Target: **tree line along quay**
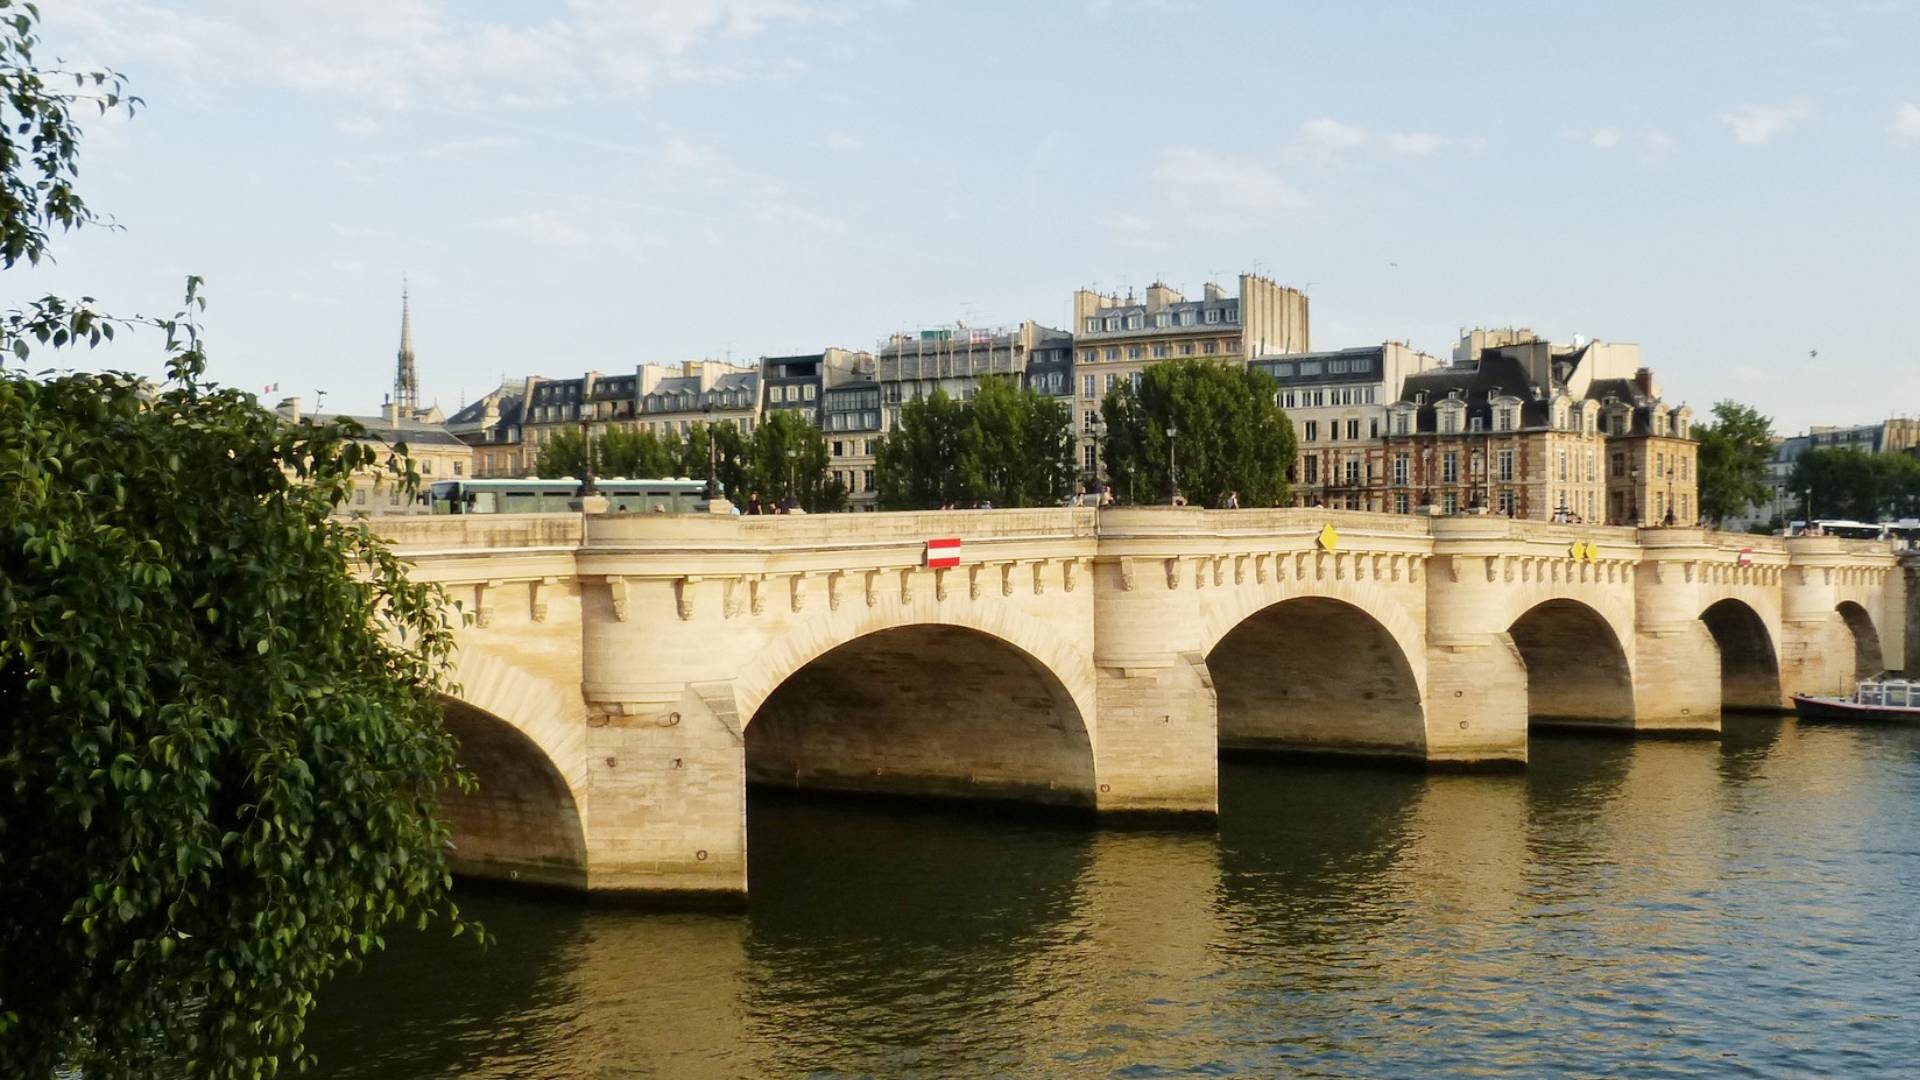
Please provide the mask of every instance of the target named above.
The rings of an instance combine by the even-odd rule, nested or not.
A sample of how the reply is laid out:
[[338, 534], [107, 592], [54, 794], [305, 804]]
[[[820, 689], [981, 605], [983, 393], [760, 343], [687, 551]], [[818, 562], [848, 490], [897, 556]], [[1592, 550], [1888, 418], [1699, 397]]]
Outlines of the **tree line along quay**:
[[[319, 988], [381, 951], [397, 926], [488, 938], [455, 901], [454, 872], [655, 898], [743, 894], [746, 785], [1023, 801], [1109, 816], [1216, 813], [1219, 747], [1313, 749], [1448, 765], [1525, 762], [1530, 718], [1631, 733], [1713, 732], [1723, 704], [1776, 704], [1792, 689], [1827, 688], [1911, 653], [1911, 574], [1887, 546], [1835, 536], [1747, 537], [1700, 527], [1793, 493], [1867, 519], [1911, 513], [1918, 490], [1900, 438], [1806, 446], [1783, 471], [1767, 419], [1726, 401], [1706, 421], [1666, 399], [1635, 345], [1478, 328], [1442, 360], [1400, 343], [1317, 349], [1304, 291], [1248, 273], [1191, 298], [1158, 281], [1137, 295], [1075, 291], [1067, 325], [937, 326], [890, 334], [866, 349], [516, 378], [444, 415], [418, 379], [413, 296], [404, 289], [393, 393], [357, 413], [221, 385], [206, 343], [207, 289], [191, 276], [170, 315], [129, 314], [85, 296], [42, 296], [0, 312], [0, 1035], [0, 1075], [257, 1077], [312, 1064], [303, 1039]], [[0, 276], [52, 259], [64, 233], [112, 225], [80, 188], [81, 117], [144, 111], [120, 73], [47, 63], [35, 6], [0, 0]], [[580, 509], [486, 514], [462, 485], [553, 477], [706, 480], [681, 513], [599, 513], [592, 490], [564, 492]], [[162, 355], [162, 380], [73, 367], [137, 347]], [[702, 513], [757, 500], [809, 517]]]

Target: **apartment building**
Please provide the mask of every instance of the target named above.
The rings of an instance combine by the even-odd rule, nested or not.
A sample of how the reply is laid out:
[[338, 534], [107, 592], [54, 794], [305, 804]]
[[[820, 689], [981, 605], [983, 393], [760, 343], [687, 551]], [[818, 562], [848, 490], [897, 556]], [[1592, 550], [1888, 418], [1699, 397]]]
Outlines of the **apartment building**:
[[1276, 400], [1294, 424], [1298, 450], [1296, 504], [1334, 496], [1329, 482], [1339, 481], [1338, 504], [1354, 503], [1357, 509], [1384, 510], [1386, 496], [1378, 489], [1384, 466], [1382, 437], [1386, 434], [1388, 405], [1398, 400], [1407, 377], [1443, 366], [1442, 360], [1401, 343], [1391, 342], [1374, 346], [1253, 359], [1249, 365], [1272, 376], [1277, 383]]
[[1163, 282], [1152, 283], [1141, 298], [1103, 294], [1087, 289], [1075, 291], [1073, 305], [1073, 374], [1078, 381], [1073, 420], [1085, 469], [1091, 470], [1101, 399], [1124, 380], [1137, 381], [1146, 367], [1155, 362], [1184, 357], [1210, 357], [1240, 365], [1261, 357], [1305, 352], [1310, 348], [1309, 303], [1304, 293], [1255, 274], [1240, 274], [1237, 294], [1229, 295], [1218, 283], [1205, 283], [1200, 299], [1191, 300]]

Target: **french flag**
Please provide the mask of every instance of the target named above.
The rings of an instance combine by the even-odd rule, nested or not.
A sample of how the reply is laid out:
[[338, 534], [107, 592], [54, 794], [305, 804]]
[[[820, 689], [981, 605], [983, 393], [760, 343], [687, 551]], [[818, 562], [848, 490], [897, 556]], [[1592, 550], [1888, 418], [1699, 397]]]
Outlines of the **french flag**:
[[961, 560], [960, 555], [961, 539], [956, 537], [929, 539], [925, 541], [925, 567], [934, 569], [958, 567]]

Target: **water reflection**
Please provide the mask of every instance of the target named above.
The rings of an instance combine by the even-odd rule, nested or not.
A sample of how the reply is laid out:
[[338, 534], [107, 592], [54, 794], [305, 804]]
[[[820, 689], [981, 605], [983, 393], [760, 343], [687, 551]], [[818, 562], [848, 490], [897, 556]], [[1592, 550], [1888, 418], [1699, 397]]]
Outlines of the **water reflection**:
[[666, 916], [583, 908], [547, 899], [484, 897], [470, 902], [503, 941], [483, 957], [458, 942], [414, 936], [326, 996], [314, 1039], [326, 1075], [349, 1076], [1365, 1075], [1784, 1075], [1898, 1070], [1920, 1052], [1920, 1033], [1907, 1014], [1920, 986], [1906, 943], [1920, 928], [1920, 730], [1801, 728], [1768, 717], [1730, 720], [1722, 742], [1650, 742], [1568, 737], [1535, 740], [1526, 774], [1466, 777], [1299, 762], [1224, 764], [1219, 832], [1106, 832], [1055, 819], [754, 799], [750, 821], [752, 908], [746, 915]]

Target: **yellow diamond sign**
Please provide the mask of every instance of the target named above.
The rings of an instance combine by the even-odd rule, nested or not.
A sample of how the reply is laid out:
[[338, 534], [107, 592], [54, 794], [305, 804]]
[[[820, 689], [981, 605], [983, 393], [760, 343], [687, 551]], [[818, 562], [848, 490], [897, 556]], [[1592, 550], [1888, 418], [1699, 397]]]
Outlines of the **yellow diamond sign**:
[[1331, 523], [1326, 523], [1317, 535], [1317, 542], [1322, 550], [1331, 551], [1336, 548], [1339, 540], [1339, 534]]

